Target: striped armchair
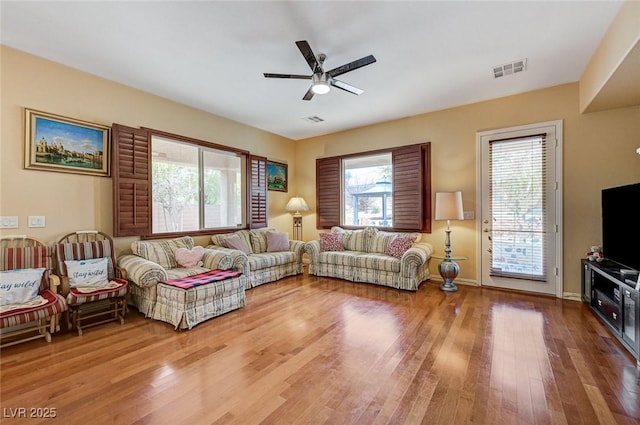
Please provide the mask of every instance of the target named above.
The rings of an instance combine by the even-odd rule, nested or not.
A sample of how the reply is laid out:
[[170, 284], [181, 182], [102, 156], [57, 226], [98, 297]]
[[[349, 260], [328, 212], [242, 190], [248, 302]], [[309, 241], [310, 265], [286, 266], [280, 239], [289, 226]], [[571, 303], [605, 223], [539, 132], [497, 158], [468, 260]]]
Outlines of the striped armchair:
[[[118, 268], [113, 241], [110, 236], [102, 232], [91, 230], [70, 233], [60, 238], [54, 248], [54, 255], [56, 272], [61, 279], [61, 291], [66, 300], [68, 306], [67, 319], [70, 329], [76, 328], [78, 335], [82, 335], [84, 328], [112, 321], [119, 321], [122, 325], [127, 311], [127, 296], [130, 288], [127, 280], [122, 278]], [[80, 282], [74, 285], [75, 275], [83, 272], [69, 272], [72, 264], [81, 264], [89, 260], [103, 260], [106, 265], [106, 276], [102, 283], [90, 286], [85, 286]], [[101, 270], [97, 269], [84, 272], [86, 274], [104, 272], [104, 268]]]
[[0, 282], [2, 286], [2, 296], [7, 300], [11, 277], [9, 271], [17, 272], [21, 269], [44, 269], [40, 281], [37, 296], [29, 302], [16, 304], [4, 303], [0, 307], [0, 332], [2, 348], [22, 342], [43, 338], [48, 342], [52, 341], [50, 334], [59, 330], [59, 316], [68, 309], [64, 298], [56, 292], [60, 281], [56, 275], [52, 274], [52, 261], [50, 248], [41, 241], [23, 236], [7, 236], [0, 239], [0, 268], [2, 275]]

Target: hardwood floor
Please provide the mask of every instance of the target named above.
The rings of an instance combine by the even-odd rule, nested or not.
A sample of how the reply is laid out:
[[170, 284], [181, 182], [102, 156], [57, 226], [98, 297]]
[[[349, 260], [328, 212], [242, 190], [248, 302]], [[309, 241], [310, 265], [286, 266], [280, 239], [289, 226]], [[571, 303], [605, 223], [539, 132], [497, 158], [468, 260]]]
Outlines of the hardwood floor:
[[[81, 338], [74, 333], [55, 334], [51, 344], [38, 340], [4, 349], [0, 355], [2, 424], [390, 424], [640, 424], [640, 368], [582, 303], [501, 291], [461, 286], [458, 293], [441, 292], [436, 283], [426, 283], [415, 293], [337, 280], [309, 277], [305, 274], [248, 290], [248, 306], [182, 332], [174, 331], [171, 325], [143, 318], [135, 309], [129, 312], [125, 325], [114, 323], [88, 329]], [[54, 419], [32, 417], [54, 412]]]

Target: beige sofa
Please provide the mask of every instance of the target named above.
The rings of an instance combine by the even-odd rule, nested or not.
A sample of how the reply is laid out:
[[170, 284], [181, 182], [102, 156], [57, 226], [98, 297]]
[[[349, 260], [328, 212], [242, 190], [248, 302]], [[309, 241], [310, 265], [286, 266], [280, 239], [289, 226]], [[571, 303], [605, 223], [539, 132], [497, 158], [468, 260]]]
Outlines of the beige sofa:
[[[305, 244], [305, 250], [310, 258], [309, 275], [339, 278], [355, 282], [363, 282], [381, 285], [406, 290], [416, 291], [422, 281], [430, 279], [429, 262], [433, 249], [429, 243], [419, 241], [421, 236], [419, 233], [412, 233], [384, 232], [370, 226], [360, 230], [345, 230], [335, 226], [330, 233], [340, 233], [342, 247], [325, 247], [333, 250], [322, 249], [321, 240], [314, 240]], [[392, 249], [398, 246], [398, 242], [408, 237], [415, 237], [415, 242], [404, 252]], [[394, 241], [397, 236], [402, 239]]]
[[237, 288], [239, 303], [244, 304], [244, 294], [248, 265], [246, 256], [237, 252], [223, 252], [206, 248], [200, 264], [192, 267], [183, 267], [176, 261], [175, 251], [180, 248], [193, 249], [195, 245], [192, 237], [185, 236], [166, 240], [136, 241], [131, 244], [131, 254], [121, 255], [118, 259], [118, 265], [125, 273], [127, 279], [130, 283], [130, 291], [128, 303], [134, 306], [147, 317], [153, 317], [157, 299], [157, 286], [159, 281], [182, 278], [199, 274], [215, 269], [234, 270], [242, 273], [243, 288]]
[[[229, 234], [219, 234], [211, 236], [212, 244], [206, 247], [220, 252], [227, 252], [235, 256], [246, 255], [248, 268], [245, 272], [248, 278], [247, 289], [267, 283], [276, 281], [285, 277], [303, 273], [303, 266], [304, 242], [295, 240], [288, 240], [286, 249], [272, 251], [269, 243], [272, 232], [283, 234], [272, 229], [263, 229], [242, 230]], [[237, 236], [244, 244], [246, 253], [229, 245], [229, 236]]]

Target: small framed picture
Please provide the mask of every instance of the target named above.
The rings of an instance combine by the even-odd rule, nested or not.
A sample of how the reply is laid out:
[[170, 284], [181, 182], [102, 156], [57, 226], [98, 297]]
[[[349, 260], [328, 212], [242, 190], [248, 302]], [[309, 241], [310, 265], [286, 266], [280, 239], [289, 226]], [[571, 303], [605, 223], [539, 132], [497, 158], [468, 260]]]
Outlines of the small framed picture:
[[287, 164], [269, 161], [267, 163], [267, 186], [268, 190], [287, 192], [288, 190], [288, 168]]
[[30, 169], [100, 176], [110, 176], [110, 127], [25, 108], [25, 152], [24, 165], [25, 169]]

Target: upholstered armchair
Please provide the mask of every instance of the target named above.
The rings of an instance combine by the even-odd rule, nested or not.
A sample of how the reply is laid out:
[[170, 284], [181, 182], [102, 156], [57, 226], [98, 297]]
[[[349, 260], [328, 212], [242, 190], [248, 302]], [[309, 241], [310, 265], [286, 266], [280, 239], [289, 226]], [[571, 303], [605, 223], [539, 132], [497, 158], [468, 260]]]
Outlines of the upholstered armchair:
[[129, 285], [126, 279], [122, 278], [118, 268], [114, 245], [111, 237], [103, 232], [92, 230], [70, 233], [60, 238], [54, 248], [54, 255], [56, 272], [61, 279], [61, 291], [66, 300], [68, 307], [67, 319], [70, 329], [76, 328], [78, 335], [82, 335], [84, 328], [118, 320], [123, 325], [127, 307], [126, 301], [129, 290]]
[[45, 337], [46, 342], [51, 342], [51, 334], [59, 329], [59, 316], [68, 309], [64, 298], [56, 292], [60, 282], [59, 278], [52, 273], [52, 266], [51, 249], [41, 241], [21, 235], [22, 236], [7, 236], [0, 239], [0, 335], [2, 348], [19, 343]]

